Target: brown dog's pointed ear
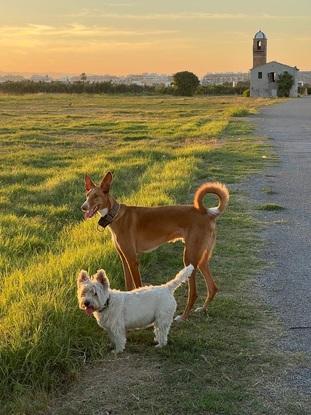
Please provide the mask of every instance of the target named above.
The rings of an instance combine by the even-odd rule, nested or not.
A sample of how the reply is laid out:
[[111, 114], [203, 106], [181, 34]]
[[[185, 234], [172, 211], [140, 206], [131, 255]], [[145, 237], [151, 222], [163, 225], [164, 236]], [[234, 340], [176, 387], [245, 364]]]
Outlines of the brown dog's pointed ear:
[[87, 176], [86, 174], [85, 179], [85, 189], [87, 192], [93, 188], [97, 187], [96, 186], [88, 174]]
[[82, 270], [81, 270], [77, 278], [77, 283], [78, 285], [85, 282], [89, 280], [89, 276], [87, 272], [88, 271]]
[[103, 178], [100, 184], [101, 190], [102, 188], [103, 192], [107, 193], [109, 192], [112, 181], [112, 173], [110, 172], [108, 172]]
[[95, 278], [97, 281], [103, 285], [105, 289], [108, 289], [110, 286], [108, 276], [107, 278], [105, 271], [103, 269], [99, 269], [101, 270], [98, 270], [96, 275]]

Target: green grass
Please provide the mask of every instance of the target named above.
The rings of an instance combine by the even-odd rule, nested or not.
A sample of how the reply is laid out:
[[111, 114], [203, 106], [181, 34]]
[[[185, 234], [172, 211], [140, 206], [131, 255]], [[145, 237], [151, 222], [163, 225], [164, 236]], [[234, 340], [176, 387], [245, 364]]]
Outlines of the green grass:
[[251, 109], [245, 106], [235, 106], [237, 107], [232, 107], [229, 111], [230, 115], [233, 117], [245, 117], [255, 113], [255, 109]]
[[284, 207], [278, 204], [274, 203], [266, 203], [268, 204], [264, 204], [257, 207], [258, 210], [273, 211], [280, 211], [285, 209]]
[[[119, 201], [130, 204], [153, 205], [192, 201], [191, 194], [200, 182], [207, 180], [221, 180], [230, 186], [263, 167], [262, 155], [267, 151], [263, 143], [253, 138], [246, 123], [230, 118], [242, 112], [238, 108], [252, 112], [267, 100], [231, 97], [206, 98], [28, 95], [22, 97], [0, 96], [0, 141], [2, 147], [0, 181], [1, 228], [0, 265], [1, 269], [0, 312], [0, 396], [5, 413], [33, 413], [43, 396], [57, 392], [74, 380], [84, 362], [106, 357], [108, 349], [106, 337], [94, 322], [78, 310], [76, 296], [76, 274], [82, 267], [92, 272], [102, 266], [106, 269], [113, 287], [123, 287], [122, 269], [108, 231], [100, 233], [96, 229], [96, 220], [83, 222], [79, 208], [84, 199], [82, 178], [86, 172], [98, 179], [108, 169], [116, 173], [112, 191]], [[218, 240], [212, 264], [221, 293], [210, 308], [209, 318], [195, 314], [187, 324], [173, 327], [169, 348], [156, 352], [151, 348], [152, 336], [149, 330], [132, 333], [129, 337], [128, 351], [158, 362], [161, 382], [140, 388], [145, 400], [141, 410], [126, 391], [121, 392], [131, 413], [150, 410], [155, 392], [163, 397], [157, 413], [169, 414], [173, 409], [180, 413], [241, 414], [252, 408], [254, 414], [260, 400], [255, 394], [254, 371], [266, 372], [275, 356], [255, 357], [261, 351], [252, 332], [261, 324], [257, 306], [247, 301], [240, 295], [242, 287], [258, 266], [255, 224], [241, 200], [232, 192], [230, 207], [218, 223]], [[169, 244], [141, 258], [144, 282], [160, 283], [182, 267], [182, 246]], [[185, 303], [185, 290], [181, 289], [178, 295], [180, 309]], [[200, 303], [205, 293], [200, 282]], [[161, 276], [156, 270], [161, 262]], [[195, 373], [195, 377], [189, 375], [188, 369]], [[175, 393], [167, 393], [171, 387]]]

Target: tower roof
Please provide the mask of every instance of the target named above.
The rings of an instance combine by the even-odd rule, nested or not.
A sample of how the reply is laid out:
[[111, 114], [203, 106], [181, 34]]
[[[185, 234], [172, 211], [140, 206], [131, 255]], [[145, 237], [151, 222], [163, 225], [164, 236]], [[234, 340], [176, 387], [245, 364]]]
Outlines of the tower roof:
[[266, 35], [260, 30], [255, 34], [254, 38], [257, 39], [267, 39]]

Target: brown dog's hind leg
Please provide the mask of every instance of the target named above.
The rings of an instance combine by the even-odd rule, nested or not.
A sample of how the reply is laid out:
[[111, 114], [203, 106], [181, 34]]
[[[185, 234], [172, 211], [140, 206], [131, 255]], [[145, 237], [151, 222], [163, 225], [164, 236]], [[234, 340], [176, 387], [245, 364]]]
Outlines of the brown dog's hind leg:
[[192, 264], [195, 267], [188, 281], [188, 297], [187, 304], [184, 311], [182, 315], [175, 318], [175, 320], [187, 320], [194, 304], [198, 296], [197, 293], [195, 276], [198, 264], [199, 264], [202, 254], [199, 249], [195, 249], [193, 246], [190, 250], [186, 245], [184, 252], [184, 262], [185, 266]]
[[189, 276], [188, 283], [188, 295], [187, 304], [183, 313], [181, 316], [176, 317], [176, 320], [187, 320], [189, 316], [191, 310], [198, 296], [197, 297], [196, 282], [195, 277], [196, 269], [195, 269], [190, 277]]
[[211, 302], [217, 293], [218, 292], [218, 288], [212, 276], [209, 267], [208, 258], [209, 256], [207, 252], [204, 257], [204, 259], [199, 265], [199, 269], [204, 277], [206, 285], [207, 291], [207, 296], [205, 301], [203, 307], [199, 307], [196, 311], [200, 311], [202, 310], [206, 311], [210, 302]]

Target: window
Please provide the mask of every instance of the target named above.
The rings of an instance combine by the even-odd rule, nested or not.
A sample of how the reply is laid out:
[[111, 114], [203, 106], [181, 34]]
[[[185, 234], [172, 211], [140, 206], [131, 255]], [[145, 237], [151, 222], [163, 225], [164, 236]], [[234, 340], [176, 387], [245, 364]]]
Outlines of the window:
[[263, 41], [259, 40], [257, 42], [257, 50], [261, 50], [262, 48], [262, 42]]
[[258, 72], [258, 79], [262, 79], [262, 72]]
[[271, 82], [275, 82], [276, 78], [276, 74], [274, 72], [270, 72], [269, 74], [268, 72], [268, 81]]

